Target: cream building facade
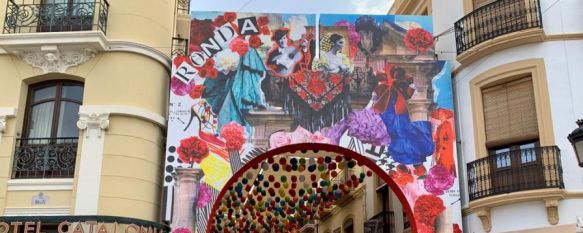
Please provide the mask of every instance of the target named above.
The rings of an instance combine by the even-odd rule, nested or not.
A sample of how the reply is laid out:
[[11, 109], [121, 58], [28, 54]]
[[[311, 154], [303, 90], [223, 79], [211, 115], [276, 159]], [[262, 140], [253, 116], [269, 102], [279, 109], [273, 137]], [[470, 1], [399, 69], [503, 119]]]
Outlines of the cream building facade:
[[4, 26], [0, 39], [0, 216], [112, 216], [118, 218], [130, 218], [142, 221], [142, 225], [160, 227], [160, 212], [168, 95], [169, 75], [172, 39], [176, 35], [177, 1], [147, 1], [101, 0], [79, 1], [1, 0], [0, 5], [0, 25]]
[[579, 90], [583, 85], [582, 73], [583, 25], [582, 2], [577, 0], [507, 0], [403, 1], [397, 0], [389, 12], [399, 14], [432, 14], [436, 36], [436, 52], [440, 59], [446, 59], [452, 62], [454, 71], [454, 89], [456, 102], [459, 161], [463, 161], [460, 172], [466, 180], [461, 182], [465, 232], [583, 232], [581, 218], [583, 214], [583, 168], [579, 167], [571, 144], [566, 136], [577, 127], [575, 120], [583, 118], [583, 94]]

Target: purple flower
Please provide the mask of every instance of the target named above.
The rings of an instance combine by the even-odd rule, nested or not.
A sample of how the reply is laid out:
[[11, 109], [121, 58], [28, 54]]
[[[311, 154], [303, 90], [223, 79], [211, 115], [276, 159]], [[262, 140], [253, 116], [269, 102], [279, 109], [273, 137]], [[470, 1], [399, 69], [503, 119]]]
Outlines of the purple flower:
[[171, 80], [171, 90], [175, 95], [179, 96], [183, 96], [188, 94], [192, 89], [195, 85], [194, 79], [193, 79], [187, 84], [181, 81], [177, 78], [176, 77], [172, 77]]
[[347, 117], [348, 133], [349, 136], [355, 137], [365, 143], [371, 144], [375, 146], [380, 146], [388, 144], [390, 139], [384, 123], [379, 115], [370, 109], [364, 109], [360, 111], [351, 112]]
[[324, 128], [320, 131], [325, 137], [329, 138], [331, 142], [330, 143], [337, 145], [339, 144], [340, 139], [348, 127], [347, 122], [346, 120], [342, 120], [331, 127], [329, 128]]
[[446, 168], [439, 164], [431, 168], [428, 173], [427, 177], [425, 180], [424, 186], [427, 191], [435, 195], [443, 195], [445, 190], [447, 190], [452, 187], [454, 182], [455, 178]]
[[204, 185], [201, 185], [199, 190], [198, 197], [197, 207], [200, 208], [206, 207], [209, 203], [211, 200], [211, 190], [208, 186], [203, 184]]
[[172, 233], [192, 233], [192, 232], [189, 228], [185, 227], [179, 227], [181, 228], [177, 228], [172, 231]]

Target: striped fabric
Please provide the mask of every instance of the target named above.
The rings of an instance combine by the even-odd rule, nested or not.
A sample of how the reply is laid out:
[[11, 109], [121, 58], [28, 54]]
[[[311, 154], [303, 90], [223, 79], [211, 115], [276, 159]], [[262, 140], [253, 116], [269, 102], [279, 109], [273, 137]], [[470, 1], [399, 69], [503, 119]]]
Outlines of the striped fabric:
[[197, 208], [196, 224], [196, 228], [197, 228], [196, 232], [206, 232], [206, 228], [208, 224], [211, 211], [214, 204], [217, 199], [219, 192], [220, 191], [213, 188], [213, 187], [205, 183], [201, 183], [201, 186], [205, 186], [209, 188], [210, 191], [211, 189], [211, 200], [207, 206], [201, 208]]

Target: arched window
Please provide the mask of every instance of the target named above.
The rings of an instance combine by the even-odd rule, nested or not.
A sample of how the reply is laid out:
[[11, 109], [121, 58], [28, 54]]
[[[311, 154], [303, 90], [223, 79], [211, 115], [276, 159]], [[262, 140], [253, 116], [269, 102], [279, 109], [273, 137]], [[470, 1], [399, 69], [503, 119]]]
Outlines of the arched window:
[[343, 224], [344, 233], [354, 233], [353, 219], [352, 218], [348, 218], [350, 219], [345, 220]]
[[30, 86], [27, 101], [24, 126], [21, 139], [17, 139], [13, 173], [12, 178], [68, 178], [73, 177], [79, 130], [76, 125], [78, 118], [79, 108], [82, 104], [83, 94], [83, 83], [66, 80], [60, 80], [40, 83]]

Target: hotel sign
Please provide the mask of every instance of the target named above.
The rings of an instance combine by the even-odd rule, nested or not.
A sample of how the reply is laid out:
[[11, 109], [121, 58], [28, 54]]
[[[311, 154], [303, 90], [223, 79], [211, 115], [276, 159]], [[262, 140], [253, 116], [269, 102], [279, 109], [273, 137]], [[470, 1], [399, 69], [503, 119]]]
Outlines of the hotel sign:
[[[113, 222], [83, 221], [75, 222], [63, 221], [57, 224], [39, 221], [12, 221], [8, 222], [0, 222], [0, 233], [40, 233], [45, 232], [42, 227], [46, 227], [49, 224], [53, 226], [57, 225], [57, 229], [59, 233], [163, 233], [168, 232], [164, 229], [161, 229], [157, 227], [138, 225], [140, 224], [132, 224]], [[52, 231], [55, 228], [51, 227]]]

